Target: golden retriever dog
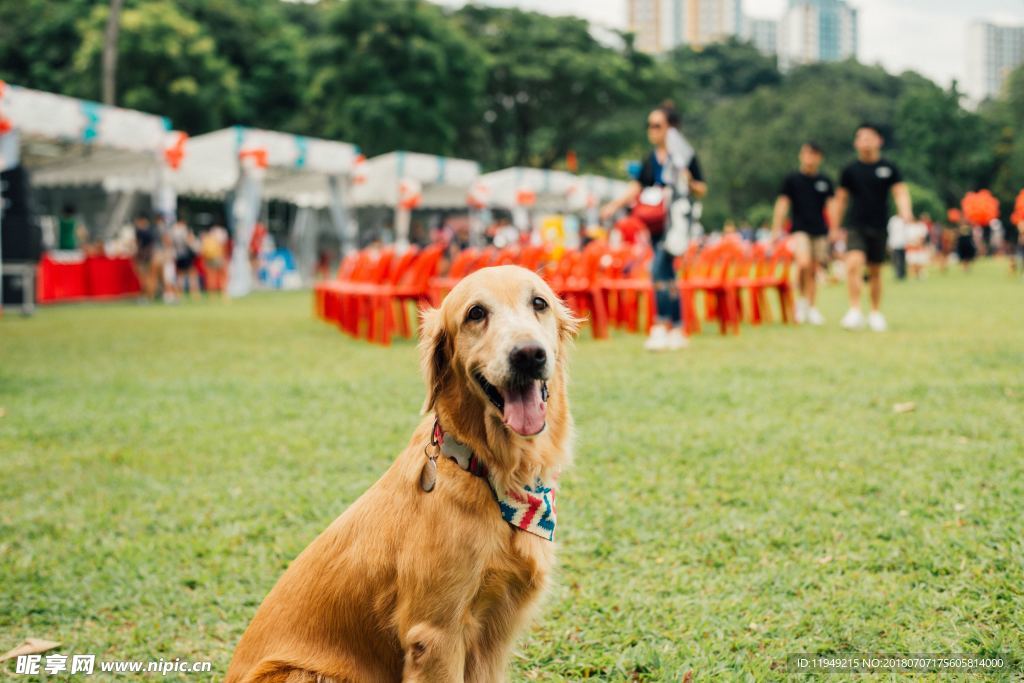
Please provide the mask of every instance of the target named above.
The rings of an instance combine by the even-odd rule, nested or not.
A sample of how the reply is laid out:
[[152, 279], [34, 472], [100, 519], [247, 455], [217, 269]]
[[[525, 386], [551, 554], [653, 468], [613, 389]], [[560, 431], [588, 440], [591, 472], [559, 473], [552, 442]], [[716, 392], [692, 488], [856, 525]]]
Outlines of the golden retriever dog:
[[555, 486], [559, 471], [570, 462], [573, 425], [568, 405], [566, 354], [579, 323], [539, 276], [518, 266], [486, 267], [462, 280], [437, 308], [424, 312], [420, 345], [427, 390], [425, 416], [402, 453], [382, 477], [299, 555], [267, 596], [237, 646], [226, 679], [234, 683], [355, 683], [384, 681], [501, 682], [516, 634], [527, 624], [545, 588], [554, 563]]

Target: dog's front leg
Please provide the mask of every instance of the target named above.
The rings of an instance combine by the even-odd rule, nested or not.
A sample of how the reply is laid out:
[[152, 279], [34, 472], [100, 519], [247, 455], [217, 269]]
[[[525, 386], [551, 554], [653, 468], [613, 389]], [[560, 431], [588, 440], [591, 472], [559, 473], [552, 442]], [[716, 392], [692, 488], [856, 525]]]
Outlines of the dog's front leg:
[[463, 683], [465, 674], [465, 644], [460, 629], [439, 627], [425, 622], [421, 622], [414, 625], [406, 631], [402, 640], [404, 655], [403, 683]]

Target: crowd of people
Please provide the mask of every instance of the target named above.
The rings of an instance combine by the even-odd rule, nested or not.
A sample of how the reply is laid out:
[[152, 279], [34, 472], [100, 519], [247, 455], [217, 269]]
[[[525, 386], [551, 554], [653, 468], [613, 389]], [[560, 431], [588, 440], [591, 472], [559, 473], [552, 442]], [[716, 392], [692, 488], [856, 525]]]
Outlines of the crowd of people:
[[185, 297], [194, 298], [203, 293], [223, 294], [226, 284], [228, 261], [229, 237], [225, 228], [215, 224], [198, 235], [181, 218], [169, 225], [161, 215], [152, 220], [147, 214], [140, 213], [134, 217], [129, 249], [142, 290], [142, 300], [147, 301], [159, 298], [166, 303], [174, 303]]
[[[853, 134], [854, 159], [843, 168], [837, 185], [821, 171], [824, 153], [817, 143], [807, 140], [798, 151], [798, 168], [781, 180], [770, 227], [739, 229], [729, 222], [723, 231], [751, 240], [789, 239], [795, 259], [798, 295], [795, 314], [797, 322], [821, 325], [827, 321], [816, 306], [818, 282], [824, 279], [845, 280], [849, 307], [839, 324], [847, 330], [887, 331], [888, 324], [882, 310], [882, 264], [891, 257], [897, 280], [925, 277], [927, 267], [934, 262], [941, 271], [955, 260], [967, 271], [978, 254], [1006, 253], [1015, 272], [1024, 266], [1024, 229], [1020, 226], [971, 226], [961, 218], [943, 225], [927, 214], [914, 215], [910, 191], [897, 165], [882, 155], [886, 137], [879, 126], [863, 122]], [[673, 263], [688, 243], [701, 239], [699, 199], [709, 190], [695, 152], [679, 129], [679, 117], [671, 103], [665, 103], [648, 114], [647, 133], [652, 149], [625, 193], [601, 208], [602, 221], [629, 213], [617, 223], [626, 239], [648, 239], [655, 252], [651, 273], [657, 302], [655, 323], [644, 346], [651, 351], [677, 350], [686, 346]], [[868, 286], [868, 313], [864, 314], [862, 299], [865, 281]], [[896, 215], [890, 216], [890, 197], [896, 208]]]

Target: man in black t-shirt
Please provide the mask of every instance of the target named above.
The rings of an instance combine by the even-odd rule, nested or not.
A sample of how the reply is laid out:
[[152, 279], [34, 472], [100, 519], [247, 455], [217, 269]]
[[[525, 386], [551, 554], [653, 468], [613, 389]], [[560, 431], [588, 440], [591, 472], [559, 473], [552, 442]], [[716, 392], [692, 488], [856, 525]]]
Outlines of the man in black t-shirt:
[[816, 274], [818, 265], [827, 264], [829, 254], [828, 233], [825, 218], [826, 204], [834, 194], [833, 183], [819, 171], [824, 154], [816, 143], [808, 142], [803, 144], [799, 153], [799, 171], [788, 174], [782, 184], [774, 208], [772, 232], [776, 236], [781, 233], [787, 212], [792, 214], [792, 240], [798, 272], [799, 296], [796, 307], [796, 319], [798, 323], [809, 322], [816, 325], [824, 324], [824, 318], [815, 306], [816, 294]]
[[847, 238], [846, 270], [850, 308], [841, 321], [842, 327], [852, 330], [863, 328], [865, 321], [860, 306], [864, 267], [866, 262], [869, 276], [871, 308], [866, 324], [874, 331], [881, 332], [888, 328], [885, 319], [880, 311], [881, 297], [881, 266], [885, 259], [889, 215], [888, 202], [890, 192], [895, 202], [898, 216], [908, 224], [914, 221], [909, 191], [897, 167], [891, 162], [880, 157], [884, 139], [878, 127], [871, 124], [862, 124], [856, 131], [854, 145], [858, 159], [843, 169], [831, 220], [832, 229], [836, 230], [845, 223]]

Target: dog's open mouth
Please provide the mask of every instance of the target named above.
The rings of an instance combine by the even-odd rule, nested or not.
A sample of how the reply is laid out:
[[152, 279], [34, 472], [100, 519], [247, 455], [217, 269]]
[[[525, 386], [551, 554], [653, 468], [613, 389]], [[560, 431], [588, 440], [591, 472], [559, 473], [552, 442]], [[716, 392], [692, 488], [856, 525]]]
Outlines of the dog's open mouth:
[[548, 397], [547, 385], [545, 381], [532, 379], [514, 383], [500, 389], [491, 384], [479, 373], [475, 373], [475, 378], [491, 402], [502, 414], [504, 424], [521, 436], [535, 436], [545, 429], [546, 421], [546, 405]]

